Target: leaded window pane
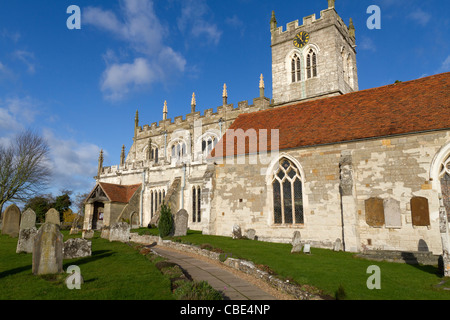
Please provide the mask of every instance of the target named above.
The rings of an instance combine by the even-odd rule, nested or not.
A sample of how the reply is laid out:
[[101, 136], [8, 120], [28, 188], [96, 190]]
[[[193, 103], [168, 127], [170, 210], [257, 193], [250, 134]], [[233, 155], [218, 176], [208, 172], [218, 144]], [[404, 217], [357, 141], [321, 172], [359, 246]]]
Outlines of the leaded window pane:
[[303, 224], [304, 222], [303, 209], [302, 192], [302, 188], [301, 181], [297, 179], [296, 179], [294, 183], [294, 196], [295, 216], [295, 223]]
[[285, 180], [283, 184], [283, 197], [284, 199], [283, 203], [284, 211], [284, 223], [291, 224], [293, 223], [292, 206], [291, 181]]
[[201, 191], [200, 186], [197, 190], [197, 216], [198, 214], [197, 221], [200, 222], [201, 222]]
[[277, 174], [277, 175], [280, 179], [281, 181], [285, 176], [285, 174], [283, 170], [279, 170]]
[[273, 183], [273, 187], [274, 205], [274, 223], [277, 224], [281, 224], [282, 222], [281, 200], [281, 195], [280, 184], [276, 179]]
[[286, 160], [285, 159], [282, 163], [283, 168], [286, 170], [289, 168], [290, 164], [290, 162]]
[[291, 169], [288, 173], [288, 175], [292, 180], [296, 175], [296, 174], [295, 170]]
[[196, 191], [195, 186], [192, 191], [193, 191], [192, 193], [193, 197], [192, 204], [192, 213], [193, 221], [195, 224], [196, 220]]

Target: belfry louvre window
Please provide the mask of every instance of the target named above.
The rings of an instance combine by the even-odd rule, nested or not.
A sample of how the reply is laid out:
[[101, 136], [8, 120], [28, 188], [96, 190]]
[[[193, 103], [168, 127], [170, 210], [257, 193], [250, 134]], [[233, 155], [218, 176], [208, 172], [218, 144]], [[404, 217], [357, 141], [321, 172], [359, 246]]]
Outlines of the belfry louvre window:
[[300, 57], [296, 54], [294, 54], [294, 55], [291, 62], [292, 74], [292, 82], [298, 82], [302, 80], [301, 77], [301, 62]]
[[274, 220], [274, 224], [303, 224], [304, 222], [301, 176], [297, 167], [290, 161], [286, 159], [282, 159], [279, 163], [278, 169], [274, 175], [272, 182], [273, 190]]
[[315, 52], [311, 49], [308, 53], [307, 56], [307, 60], [306, 64], [307, 64], [306, 68], [307, 74], [307, 79], [314, 78], [312, 77], [317, 77], [317, 56]]

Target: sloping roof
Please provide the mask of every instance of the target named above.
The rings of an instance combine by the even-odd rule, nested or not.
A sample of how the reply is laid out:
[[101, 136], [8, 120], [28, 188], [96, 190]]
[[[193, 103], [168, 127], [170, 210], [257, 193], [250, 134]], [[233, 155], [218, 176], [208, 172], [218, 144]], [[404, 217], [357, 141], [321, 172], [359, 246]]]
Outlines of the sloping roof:
[[[260, 135], [262, 129], [268, 129], [267, 150], [271, 150], [271, 129], [279, 129], [279, 150], [335, 143], [365, 139], [446, 129], [450, 129], [450, 72], [419, 79], [351, 93], [339, 96], [321, 99], [240, 115], [229, 128], [235, 131], [241, 128], [243, 132], [250, 132], [252, 128]], [[258, 143], [249, 143], [250, 139], [246, 139], [245, 148], [238, 148], [231, 135], [227, 140], [227, 132], [211, 153], [211, 158], [229, 155], [236, 155], [266, 151], [258, 148]]]
[[113, 202], [127, 203], [129, 202], [131, 198], [141, 185], [142, 184], [130, 185], [119, 185], [100, 182], [99, 184], [102, 189], [105, 193], [109, 200]]

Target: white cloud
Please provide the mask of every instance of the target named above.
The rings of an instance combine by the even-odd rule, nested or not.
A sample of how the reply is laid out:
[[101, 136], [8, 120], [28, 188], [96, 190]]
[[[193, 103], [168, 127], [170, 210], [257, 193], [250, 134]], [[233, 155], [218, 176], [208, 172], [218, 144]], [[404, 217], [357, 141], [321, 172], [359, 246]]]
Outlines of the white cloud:
[[149, 84], [154, 81], [155, 75], [147, 60], [143, 58], [136, 58], [133, 63], [125, 63], [123, 64], [115, 63], [107, 67], [103, 75], [101, 89], [109, 99], [114, 100], [120, 99], [129, 92], [130, 88], [142, 85]]
[[408, 18], [414, 21], [420, 25], [422, 26], [426, 26], [431, 19], [431, 15], [428, 13], [419, 8], [415, 10], [408, 15]]
[[98, 146], [88, 143], [81, 143], [74, 140], [65, 140], [58, 137], [49, 129], [43, 129], [43, 137], [49, 145], [50, 149], [50, 158], [48, 164], [52, 173], [52, 187], [58, 190], [65, 189], [81, 191], [89, 186], [92, 182], [92, 177], [96, 175], [97, 162], [100, 149]]
[[0, 135], [4, 137], [12, 135], [23, 129], [34, 121], [35, 117], [38, 112], [37, 109], [37, 105], [40, 104], [29, 97], [18, 98], [20, 97], [15, 97], [13, 98], [9, 98], [2, 100], [0, 98]]
[[154, 10], [152, 0], [120, 0], [120, 19], [114, 12], [94, 7], [89, 7], [84, 10], [83, 23], [92, 25], [100, 29], [108, 32], [127, 44], [137, 55], [132, 62], [120, 62], [120, 58], [110, 49], [103, 55], [107, 67], [102, 76], [101, 83], [101, 88], [106, 98], [113, 100], [121, 99], [133, 89], [145, 85], [150, 85], [155, 82], [164, 80], [170, 72], [184, 72], [186, 61], [184, 57], [164, 43], [164, 39], [168, 36], [168, 32], [161, 23]]
[[216, 24], [207, 20], [206, 17], [210, 14], [210, 10], [205, 0], [182, 0], [182, 8], [181, 15], [178, 19], [178, 27], [180, 31], [190, 34], [195, 38], [205, 38], [208, 43], [213, 43], [217, 45], [219, 43], [222, 33], [219, 29]]
[[27, 67], [30, 74], [34, 74], [35, 72], [35, 58], [34, 53], [23, 50], [16, 50], [13, 54], [14, 57], [24, 63]]
[[437, 72], [437, 73], [441, 73], [448, 72], [450, 71], [450, 54], [443, 62]]

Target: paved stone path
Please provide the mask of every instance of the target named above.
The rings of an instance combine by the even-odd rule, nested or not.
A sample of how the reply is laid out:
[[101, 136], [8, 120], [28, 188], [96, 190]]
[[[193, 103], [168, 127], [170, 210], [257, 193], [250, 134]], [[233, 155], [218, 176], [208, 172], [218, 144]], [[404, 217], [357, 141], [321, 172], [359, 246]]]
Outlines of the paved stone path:
[[155, 252], [166, 258], [170, 261], [179, 265], [195, 280], [200, 281], [206, 281], [215, 289], [222, 292], [224, 295], [226, 300], [276, 300], [276, 297], [273, 296], [249, 282], [242, 279], [231, 272], [215, 265], [204, 260], [183, 254], [177, 251], [168, 250], [158, 246], [152, 248]]

